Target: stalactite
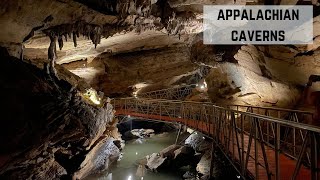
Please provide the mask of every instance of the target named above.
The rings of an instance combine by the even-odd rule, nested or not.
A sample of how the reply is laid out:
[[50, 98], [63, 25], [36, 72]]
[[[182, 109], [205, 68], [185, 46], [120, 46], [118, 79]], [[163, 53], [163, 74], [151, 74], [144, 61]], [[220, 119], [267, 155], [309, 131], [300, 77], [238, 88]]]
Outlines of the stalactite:
[[51, 61], [55, 61], [56, 57], [57, 59], [56, 50], [56, 35], [55, 37], [54, 33], [50, 33], [49, 38], [50, 36], [50, 45], [48, 49], [48, 59]]
[[[48, 50], [48, 59], [50, 62], [47, 67], [48, 71], [48, 73], [52, 74], [54, 78], [55, 77], [59, 79], [58, 74], [57, 76], [57, 72], [54, 66], [55, 66], [55, 62], [57, 58], [56, 45], [57, 37], [55, 33], [51, 31], [52, 32], [47, 32], [50, 39], [50, 44]], [[53, 77], [52, 79], [54, 79]]]
[[71, 38], [71, 32], [68, 32], [68, 36], [70, 40]]
[[67, 33], [64, 34], [65, 40], [67, 43], [68, 37]]
[[53, 27], [49, 29], [43, 30], [45, 31], [43, 32], [49, 36], [52, 36], [48, 34], [52, 33], [56, 35], [58, 35], [57, 38], [60, 50], [63, 48], [63, 40], [67, 41], [69, 35], [69, 38], [73, 40], [74, 44], [74, 47], [77, 47], [78, 43], [77, 42], [77, 38], [79, 38], [81, 34], [84, 37], [86, 37], [91, 40], [95, 47], [95, 49], [99, 43], [100, 45], [102, 36], [103, 30], [100, 26], [86, 23], [82, 22], [78, 22], [74, 24], [66, 24]]
[[63, 46], [63, 40], [61, 35], [59, 35], [58, 38], [59, 49], [62, 50]]
[[77, 37], [75, 32], [73, 32], [73, 37], [74, 47], [77, 47]]

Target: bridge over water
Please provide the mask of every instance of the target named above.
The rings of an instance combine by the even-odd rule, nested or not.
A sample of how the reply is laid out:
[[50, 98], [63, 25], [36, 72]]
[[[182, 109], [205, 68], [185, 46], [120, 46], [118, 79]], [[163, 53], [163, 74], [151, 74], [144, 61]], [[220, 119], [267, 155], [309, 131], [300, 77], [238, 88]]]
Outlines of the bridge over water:
[[212, 139], [215, 144], [225, 155], [242, 177], [246, 179], [250, 178], [259, 179], [311, 179], [315, 180], [320, 178], [319, 168], [320, 166], [320, 128], [310, 125], [302, 123], [313, 116], [311, 112], [267, 107], [261, 107], [234, 105], [222, 107], [209, 103], [203, 103], [173, 100], [133, 98], [125, 98], [123, 99], [114, 99], [112, 102], [116, 111], [117, 116], [129, 116], [145, 119], [179, 123], [185, 125], [202, 133]]

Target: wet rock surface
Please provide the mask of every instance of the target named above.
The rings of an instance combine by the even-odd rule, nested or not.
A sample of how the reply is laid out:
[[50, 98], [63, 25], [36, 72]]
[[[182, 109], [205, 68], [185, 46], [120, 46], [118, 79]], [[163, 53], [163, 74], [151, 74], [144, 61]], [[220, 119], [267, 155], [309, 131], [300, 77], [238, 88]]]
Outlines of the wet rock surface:
[[[178, 145], [171, 145], [158, 153], [154, 153], [146, 157], [147, 161], [146, 167], [154, 171], [159, 170], [161, 170], [161, 168], [178, 168], [184, 166], [190, 165], [195, 159], [194, 155], [194, 152], [192, 148]], [[185, 160], [188, 159], [188, 161]]]
[[[177, 171], [185, 172], [181, 176], [182, 178], [187, 180], [196, 179], [200, 179], [205, 180], [210, 179], [211, 156], [212, 150], [212, 142], [209, 140], [202, 137], [204, 135], [192, 133], [194, 134], [189, 134], [189, 137], [185, 141], [183, 145], [171, 145], [157, 153], [149, 154], [144, 161], [140, 161], [145, 165], [147, 169], [157, 172], [173, 168]], [[223, 154], [214, 145], [213, 155], [214, 153], [214, 159], [212, 169], [213, 174], [213, 178], [225, 178], [225, 177], [233, 179], [237, 176], [233, 168], [225, 158]]]
[[150, 137], [154, 135], [154, 130], [152, 129], [133, 129], [133, 130], [125, 132], [124, 135], [123, 134], [125, 140], [135, 139], [140, 138], [142, 139], [146, 137]]
[[110, 164], [118, 159], [120, 155], [120, 152], [119, 147], [116, 146], [113, 138], [112, 138], [107, 137], [100, 141], [99, 141], [97, 145], [86, 155], [85, 160], [81, 163], [80, 168], [80, 170], [76, 172], [75, 173], [73, 177], [75, 179], [82, 179], [88, 175], [105, 171], [109, 168]]

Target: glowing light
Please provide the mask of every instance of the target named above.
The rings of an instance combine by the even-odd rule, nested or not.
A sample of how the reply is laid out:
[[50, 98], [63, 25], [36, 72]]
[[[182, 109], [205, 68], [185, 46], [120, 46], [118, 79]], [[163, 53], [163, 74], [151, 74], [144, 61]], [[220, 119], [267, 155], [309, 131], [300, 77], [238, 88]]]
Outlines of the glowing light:
[[197, 132], [194, 133], [197, 135]]
[[136, 99], [137, 97], [137, 92], [133, 92], [133, 95]]
[[240, 176], [237, 175], [237, 178], [240, 179]]
[[202, 138], [203, 139], [205, 139], [204, 135]]
[[137, 155], [138, 155], [138, 152], [134, 153]]
[[202, 80], [204, 81], [199, 84], [196, 85], [201, 87], [199, 88], [202, 89], [202, 90], [206, 88], [207, 88], [207, 84], [205, 80]]
[[132, 175], [128, 176], [127, 180], [132, 180], [132, 176], [130, 176]]
[[142, 177], [141, 177], [141, 180], [145, 179]]
[[84, 97], [88, 99], [92, 102], [97, 105], [100, 105], [101, 103], [101, 97], [99, 97], [98, 93], [92, 88], [88, 89], [86, 89], [86, 91], [83, 95]]

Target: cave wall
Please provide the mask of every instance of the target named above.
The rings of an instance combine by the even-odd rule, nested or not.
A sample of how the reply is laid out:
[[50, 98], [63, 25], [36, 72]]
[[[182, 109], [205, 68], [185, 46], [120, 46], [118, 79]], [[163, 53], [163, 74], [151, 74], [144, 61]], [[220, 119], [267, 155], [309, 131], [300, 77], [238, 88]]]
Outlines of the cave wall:
[[[174, 82], [175, 77], [190, 73], [197, 69], [197, 65], [192, 63], [189, 58], [187, 46], [176, 45], [168, 47], [164, 47], [156, 49], [136, 51], [116, 54], [111, 56], [108, 54], [103, 54], [97, 57], [91, 62], [87, 64], [87, 67], [81, 67], [83, 63], [77, 62], [63, 65], [72, 72], [86, 79], [92, 86], [108, 95], [114, 96], [119, 95], [126, 96], [130, 96], [134, 89], [130, 88], [139, 83], [154, 84], [158, 86], [167, 86]], [[97, 71], [93, 76], [88, 74], [88, 69]]]
[[291, 85], [284, 84], [283, 82], [276, 81], [262, 76], [238, 64], [225, 62], [227, 63], [220, 64], [217, 68], [213, 69], [210, 73], [206, 78], [208, 86], [208, 94], [212, 101], [221, 104], [241, 104], [259, 106], [276, 106], [281, 107], [292, 108], [296, 105], [299, 100], [300, 96], [300, 91], [295, 86]]
[[[105, 148], [103, 145], [111, 142], [105, 140], [113, 137], [105, 133], [111, 130], [117, 133], [113, 117], [113, 109], [111, 104], [107, 103], [102, 107], [93, 106], [84, 101], [79, 95], [80, 91], [74, 89], [72, 85], [65, 80], [63, 73], [60, 73], [60, 80], [52, 76], [47, 74], [46, 70], [37, 68], [37, 67], [10, 56], [4, 48], [0, 48], [0, 75], [1, 113], [0, 142], [1, 146], [0, 151], [0, 179], [50, 179], [66, 177], [72, 177], [76, 171], [90, 171], [92, 169], [98, 169], [102, 170], [108, 167], [109, 161], [103, 161], [106, 163], [93, 163], [92, 168], [85, 169], [80, 166], [83, 160], [90, 154], [105, 153], [99, 149]], [[110, 155], [117, 156], [118, 151], [110, 151]], [[110, 157], [103, 154], [102, 158], [108, 159]], [[119, 137], [114, 137], [114, 141], [119, 139]], [[111, 145], [106, 146], [113, 148]]]

